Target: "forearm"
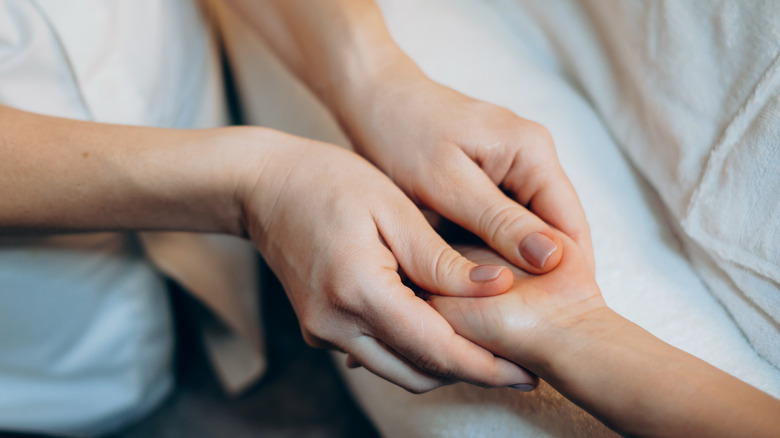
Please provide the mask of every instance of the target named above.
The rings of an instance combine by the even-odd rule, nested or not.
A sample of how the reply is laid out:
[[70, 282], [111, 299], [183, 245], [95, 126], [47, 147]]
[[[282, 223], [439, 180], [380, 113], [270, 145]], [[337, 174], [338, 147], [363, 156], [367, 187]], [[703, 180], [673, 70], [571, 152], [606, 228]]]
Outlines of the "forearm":
[[579, 319], [574, 323], [549, 330], [544, 340], [543, 355], [531, 369], [567, 397], [593, 414], [605, 423], [623, 434], [642, 436], [774, 436], [780, 428], [780, 401], [688, 354], [667, 344], [605, 307]]
[[240, 234], [240, 207], [234, 195], [238, 187], [246, 157], [255, 154], [241, 141], [231, 141], [225, 130], [177, 130], [100, 124], [43, 116], [0, 106], [0, 233], [66, 232], [108, 230], [177, 230], [218, 232]]
[[378, 7], [373, 0], [230, 0], [235, 8], [266, 41], [292, 72], [311, 88], [315, 93], [333, 112], [346, 129], [352, 129], [367, 93], [387, 81], [388, 75], [397, 80], [399, 75], [407, 75], [419, 78], [422, 74], [416, 66], [401, 50], [391, 38]]

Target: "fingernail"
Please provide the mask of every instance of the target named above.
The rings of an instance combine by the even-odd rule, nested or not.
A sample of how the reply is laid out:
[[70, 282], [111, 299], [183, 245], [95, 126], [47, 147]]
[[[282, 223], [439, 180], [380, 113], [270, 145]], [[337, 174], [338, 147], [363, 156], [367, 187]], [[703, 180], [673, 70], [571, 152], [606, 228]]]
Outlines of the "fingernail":
[[497, 278], [505, 267], [493, 265], [481, 265], [473, 268], [470, 272], [470, 280], [473, 282], [486, 282], [491, 281]]
[[515, 385], [510, 385], [509, 388], [520, 391], [525, 392], [530, 392], [534, 390], [536, 386], [529, 384], [517, 384]]
[[556, 244], [551, 239], [538, 231], [527, 236], [520, 244], [520, 250], [522, 257], [532, 265], [538, 268], [543, 268], [546, 261], [549, 257], [557, 248]]

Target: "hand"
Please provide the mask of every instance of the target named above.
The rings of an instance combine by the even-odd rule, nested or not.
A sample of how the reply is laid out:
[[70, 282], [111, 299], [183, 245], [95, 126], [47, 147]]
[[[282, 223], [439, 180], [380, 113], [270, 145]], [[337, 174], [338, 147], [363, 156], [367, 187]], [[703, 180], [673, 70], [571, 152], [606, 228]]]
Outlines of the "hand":
[[256, 141], [278, 145], [264, 152], [262, 169], [251, 165], [251, 157], [238, 195], [244, 208], [245, 229], [283, 285], [299, 319], [305, 340], [311, 345], [341, 350], [374, 373], [413, 392], [423, 392], [456, 380], [488, 386], [532, 384], [536, 379], [521, 368], [490, 353], [456, 334], [445, 320], [401, 282], [399, 268], [418, 285], [437, 294], [459, 296], [482, 296], [504, 292], [511, 284], [511, 272], [504, 267], [475, 265], [453, 250], [430, 227], [419, 210], [387, 177], [357, 155], [334, 146], [262, 129]]
[[[693, 356], [667, 344], [619, 315], [606, 306], [588, 266], [572, 241], [562, 235], [563, 258], [556, 270], [541, 276], [531, 276], [515, 268], [515, 283], [509, 292], [500, 296], [477, 298], [430, 297], [429, 303], [451, 323], [456, 332], [499, 355], [522, 365], [546, 381], [563, 395], [621, 434], [628, 436], [775, 436], [780, 424], [777, 414], [780, 410], [780, 401]], [[482, 248], [463, 248], [462, 253], [478, 263], [496, 263], [499, 259], [495, 252]]]
[[[456, 298], [431, 296], [428, 302], [435, 309], [452, 325], [456, 332], [500, 356], [513, 361], [542, 376], [548, 375], [544, 366], [552, 355], [548, 352], [549, 346], [557, 343], [548, 341], [587, 317], [604, 313], [611, 313], [606, 306], [592, 273], [579, 249], [567, 236], [561, 235], [560, 240], [563, 244], [563, 257], [559, 266], [552, 272], [542, 275], [531, 275], [512, 266], [515, 280], [509, 292], [498, 296], [477, 298]], [[501, 263], [501, 257], [492, 250], [482, 247], [464, 247], [459, 249], [463, 255], [478, 263]]]
[[356, 143], [356, 150], [373, 162], [389, 176], [416, 202], [439, 213], [477, 235], [509, 261], [531, 273], [547, 273], [559, 263], [561, 256], [561, 242], [557, 235], [544, 221], [563, 231], [577, 243], [592, 269], [593, 259], [589, 228], [578, 197], [558, 161], [550, 133], [541, 125], [519, 118], [507, 109], [475, 100], [427, 79], [414, 67], [392, 65], [386, 68], [370, 86], [354, 93], [341, 112], [344, 124]]

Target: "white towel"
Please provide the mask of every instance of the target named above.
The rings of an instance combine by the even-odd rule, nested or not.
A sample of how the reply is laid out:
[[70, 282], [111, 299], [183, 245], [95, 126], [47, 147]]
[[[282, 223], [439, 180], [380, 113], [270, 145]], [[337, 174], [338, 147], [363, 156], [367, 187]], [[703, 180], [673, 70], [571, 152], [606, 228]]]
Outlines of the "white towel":
[[523, 15], [538, 23], [549, 40], [551, 51], [565, 72], [592, 103], [618, 144], [663, 200], [696, 268], [710, 289], [730, 313], [759, 353], [780, 369], [780, 3], [769, 1], [740, 2], [701, 0], [678, 2], [639, 1], [614, 3], [596, 0], [543, 2], [519, 0], [495, 0], [506, 22], [520, 37], [524, 31], [512, 21]]

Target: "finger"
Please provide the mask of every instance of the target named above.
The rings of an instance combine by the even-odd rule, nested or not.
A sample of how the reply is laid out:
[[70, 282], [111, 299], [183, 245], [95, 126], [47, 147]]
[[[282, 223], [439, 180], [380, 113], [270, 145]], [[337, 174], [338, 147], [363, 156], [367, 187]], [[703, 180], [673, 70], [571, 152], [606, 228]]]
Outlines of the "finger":
[[349, 354], [347, 354], [345, 360], [345, 366], [350, 369], [354, 369], [362, 367], [362, 364], [353, 356]]
[[[500, 324], [496, 324], [494, 308], [497, 303], [488, 302], [485, 298], [467, 298], [434, 296], [429, 300], [428, 304], [446, 319], [451, 325], [457, 334], [473, 341], [477, 344], [504, 357], [521, 363], [529, 359], [517, 350], [517, 343], [523, 341], [514, 336], [501, 332]], [[538, 383], [538, 378], [532, 384], [523, 383], [509, 386], [512, 388], [523, 391], [532, 391]]]
[[443, 318], [425, 302], [409, 294], [396, 293], [392, 302], [387, 302], [375, 311], [368, 309], [368, 317], [372, 322], [371, 335], [383, 341], [390, 348], [407, 359], [418, 368], [427, 373], [447, 379], [467, 382], [482, 386], [495, 387], [522, 385], [535, 385], [538, 379], [526, 370], [504, 359], [495, 356], [490, 352], [457, 334]]
[[428, 374], [418, 368], [389, 348], [383, 343], [369, 336], [360, 336], [351, 340], [345, 348], [349, 353], [346, 364], [350, 368], [356, 368], [355, 364], [361, 365], [374, 374], [411, 392], [419, 394], [443, 386], [452, 382], [440, 377]]
[[559, 263], [561, 256], [561, 246], [558, 237], [548, 225], [534, 214], [501, 192], [480, 167], [464, 154], [453, 154], [453, 158], [442, 173], [445, 177], [435, 180], [424, 193], [417, 195], [423, 202], [454, 222], [474, 233], [508, 260], [528, 272], [538, 274], [550, 271]]
[[[498, 265], [477, 265], [464, 257], [443, 240], [430, 226], [417, 208], [409, 202], [408, 207], [404, 207], [405, 214], [385, 214], [377, 219], [377, 225], [382, 236], [406, 275], [418, 286], [431, 293], [456, 296], [486, 296], [499, 294], [507, 291], [513, 281], [512, 273], [507, 267]], [[403, 220], [395, 220], [398, 216], [403, 216]], [[382, 220], [386, 217], [394, 218], [391, 220]]]
[[561, 166], [556, 153], [552, 135], [544, 126], [534, 123], [526, 123], [519, 137], [517, 151], [514, 159], [506, 172], [506, 176], [500, 182], [505, 189], [509, 191], [518, 202], [526, 206], [543, 220], [560, 230], [573, 239], [582, 249], [592, 269], [594, 264], [590, 231], [582, 205], [571, 182]]
[[595, 270], [595, 266], [590, 229], [583, 208], [573, 187], [561, 170], [561, 177], [540, 189], [527, 203], [530, 209], [546, 221], [567, 235], [575, 242], [582, 252], [591, 270]]
[[[518, 348], [518, 343], [523, 341], [518, 336], [505, 332], [500, 328], [503, 324], [497, 324], [497, 314], [494, 307], [499, 303], [489, 302], [490, 298], [470, 298], [433, 296], [427, 303], [449, 322], [457, 334], [473, 341], [480, 346], [517, 363], [527, 363], [531, 358], [521, 352]], [[515, 385], [510, 385], [511, 388], [523, 391], [532, 391], [538, 383], [538, 378], [532, 384], [523, 383]], [[518, 324], [525, 324], [523, 320]]]
[[505, 349], [502, 340], [507, 338], [506, 334], [502, 333], [502, 324], [497, 319], [497, 313], [491, 311], [490, 307], [497, 305], [480, 298], [459, 298], [433, 296], [426, 302], [448, 322], [457, 334], [474, 342], [482, 347], [500, 354], [504, 357], [512, 357]]

